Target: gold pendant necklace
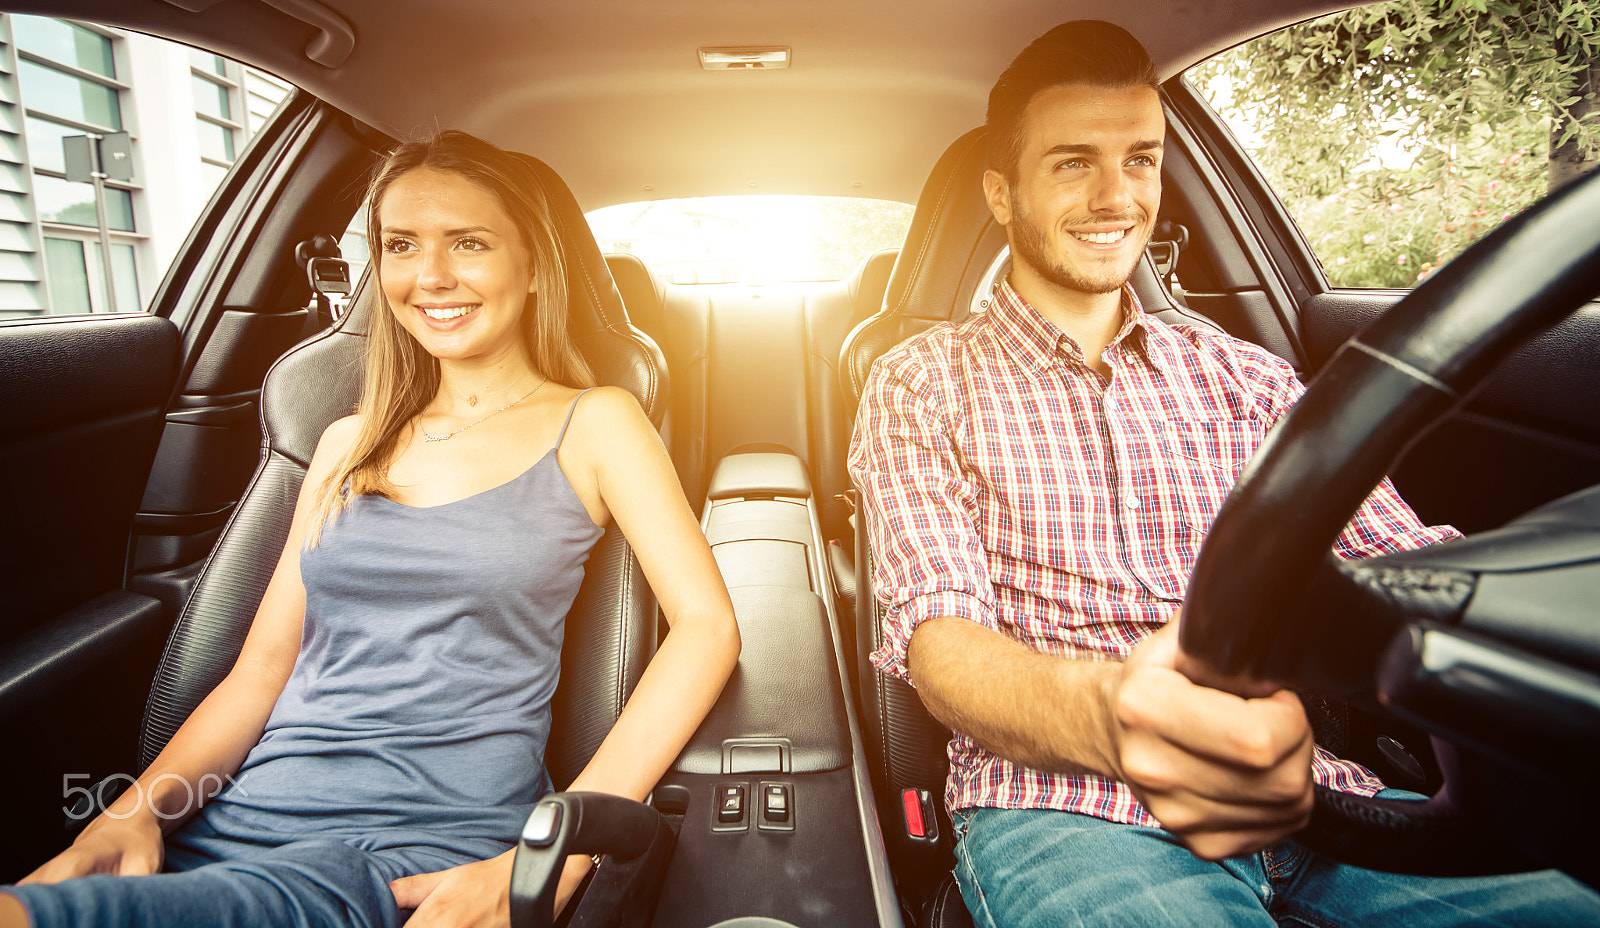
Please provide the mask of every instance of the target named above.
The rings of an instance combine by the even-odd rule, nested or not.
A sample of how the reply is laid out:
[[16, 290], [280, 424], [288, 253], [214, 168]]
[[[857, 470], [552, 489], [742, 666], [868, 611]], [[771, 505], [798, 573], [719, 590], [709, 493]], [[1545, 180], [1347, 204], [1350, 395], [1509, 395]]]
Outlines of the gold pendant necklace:
[[[419, 416], [417, 424], [425, 442], [438, 442], [447, 440], [458, 434], [486, 421], [520, 403], [534, 394], [547, 382], [548, 378], [544, 378], [533, 388], [525, 394], [483, 417], [457, 429], [438, 435], [429, 433], [422, 425]], [[473, 404], [476, 398], [469, 398], [469, 406]]]

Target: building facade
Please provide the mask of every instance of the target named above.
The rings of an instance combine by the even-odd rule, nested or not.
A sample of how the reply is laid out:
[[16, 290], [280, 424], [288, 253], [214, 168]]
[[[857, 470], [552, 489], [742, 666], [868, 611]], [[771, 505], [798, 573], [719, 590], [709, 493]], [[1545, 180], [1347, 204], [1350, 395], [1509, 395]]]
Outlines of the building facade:
[[[20, 14], [0, 14], [0, 319], [56, 314], [143, 311], [205, 204], [251, 136], [263, 125], [294, 88], [270, 75], [214, 55], [152, 37], [94, 25]], [[108, 136], [128, 132], [132, 164], [131, 180], [103, 179], [103, 222], [95, 185], [69, 180], [63, 139], [75, 136]]]

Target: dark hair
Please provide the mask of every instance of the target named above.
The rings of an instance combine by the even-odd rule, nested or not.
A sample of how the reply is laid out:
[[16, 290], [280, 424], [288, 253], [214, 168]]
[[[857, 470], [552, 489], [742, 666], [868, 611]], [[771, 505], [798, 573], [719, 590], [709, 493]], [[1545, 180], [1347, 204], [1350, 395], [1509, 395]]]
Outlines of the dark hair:
[[1001, 171], [1010, 181], [1015, 182], [1023, 143], [1022, 118], [1027, 106], [1040, 91], [1064, 84], [1078, 83], [1107, 88], [1148, 87], [1160, 93], [1159, 75], [1151, 58], [1140, 42], [1125, 29], [1102, 20], [1080, 20], [1060, 24], [1042, 35], [1021, 52], [999, 78], [989, 94], [986, 124], [990, 168]]

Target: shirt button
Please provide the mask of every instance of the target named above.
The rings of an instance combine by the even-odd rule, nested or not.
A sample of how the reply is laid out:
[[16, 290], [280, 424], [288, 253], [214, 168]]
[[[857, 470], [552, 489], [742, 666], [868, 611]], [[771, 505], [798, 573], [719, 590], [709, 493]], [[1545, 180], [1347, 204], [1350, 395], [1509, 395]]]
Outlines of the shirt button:
[[1124, 502], [1125, 506], [1130, 509], [1138, 509], [1141, 504], [1139, 498], [1131, 494], [1125, 497]]

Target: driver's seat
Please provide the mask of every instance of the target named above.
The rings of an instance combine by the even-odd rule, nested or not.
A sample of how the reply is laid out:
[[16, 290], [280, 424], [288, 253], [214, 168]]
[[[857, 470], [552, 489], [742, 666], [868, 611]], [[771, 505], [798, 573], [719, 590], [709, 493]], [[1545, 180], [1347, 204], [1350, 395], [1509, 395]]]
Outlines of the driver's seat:
[[[367, 327], [376, 299], [375, 281], [367, 280], [351, 310], [336, 325], [289, 350], [268, 372], [261, 394], [261, 419], [265, 440], [261, 462], [180, 613], [157, 670], [140, 734], [139, 765], [146, 768], [193, 710], [232, 668], [286, 538], [294, 505], [315, 445], [328, 424], [352, 410], [358, 396]], [[556, 787], [566, 787], [588, 762], [615, 721], [655, 648], [656, 604], [626, 539], [613, 527], [606, 531], [585, 565], [585, 580], [567, 620], [560, 685], [553, 704], [554, 722], [545, 762]], [[567, 185], [541, 161], [525, 158], [550, 202], [557, 236], [567, 260], [570, 332], [601, 383], [621, 386], [633, 393], [658, 429], [666, 409], [667, 385], [664, 361], [657, 346], [631, 325], [591, 231]]]
[[[886, 841], [902, 900], [920, 926], [970, 926], [972, 922], [951, 876], [954, 840], [943, 801], [950, 731], [927, 714], [913, 687], [875, 671], [867, 657], [882, 644], [881, 608], [873, 592], [870, 546], [864, 525], [856, 533], [856, 563], [860, 566], [856, 604], [856, 651], [863, 737]], [[920, 195], [908, 235], [892, 271], [882, 309], [858, 325], [846, 339], [838, 366], [849, 415], [853, 417], [873, 362], [899, 342], [943, 322], [962, 323], [972, 312], [981, 312], [1009, 266], [1004, 229], [995, 222], [983, 197], [982, 177], [987, 165], [986, 131], [979, 127], [957, 139], [937, 162]], [[1146, 254], [1130, 281], [1147, 313], [1167, 321], [1217, 328], [1213, 322], [1190, 312], [1172, 297]], [[921, 808], [923, 837], [907, 821], [908, 805]]]

